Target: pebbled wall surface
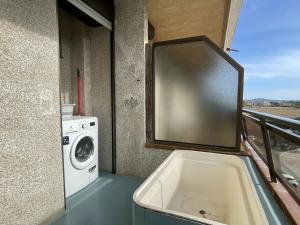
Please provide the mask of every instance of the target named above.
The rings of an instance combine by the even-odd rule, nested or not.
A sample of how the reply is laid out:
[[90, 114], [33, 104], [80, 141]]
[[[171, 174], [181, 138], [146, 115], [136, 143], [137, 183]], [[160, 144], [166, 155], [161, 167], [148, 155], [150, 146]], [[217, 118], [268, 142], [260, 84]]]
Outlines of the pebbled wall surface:
[[[112, 133], [111, 92], [111, 45], [110, 41], [111, 35], [109, 30], [102, 26], [96, 27], [90, 27], [63, 10], [60, 10], [59, 13], [61, 33], [60, 37], [62, 50], [61, 51], [62, 58], [60, 60], [61, 103], [73, 103], [77, 104], [77, 68], [80, 68], [81, 84], [81, 115], [86, 116], [95, 116], [98, 118], [99, 130], [98, 134], [99, 164], [99, 169], [109, 172], [112, 172]], [[75, 106], [74, 115], [77, 115], [77, 106]]]
[[117, 174], [138, 176], [144, 178], [151, 174], [170, 153], [170, 151], [164, 150], [144, 148], [146, 139], [145, 132], [145, 118], [146, 114], [145, 105], [145, 45], [147, 37], [147, 17], [144, 0], [135, 1], [129, 0], [115, 0], [115, 71], [116, 93], [116, 121], [117, 127], [116, 131], [117, 165]]
[[33, 1], [25, 0], [0, 0], [0, 84], [0, 119], [1, 123], [0, 138], [0, 225], [26, 225], [45, 224], [51, 218], [64, 210], [64, 194], [61, 137], [60, 118], [59, 73], [59, 52], [56, 1], [50, 0], [39, 0]]

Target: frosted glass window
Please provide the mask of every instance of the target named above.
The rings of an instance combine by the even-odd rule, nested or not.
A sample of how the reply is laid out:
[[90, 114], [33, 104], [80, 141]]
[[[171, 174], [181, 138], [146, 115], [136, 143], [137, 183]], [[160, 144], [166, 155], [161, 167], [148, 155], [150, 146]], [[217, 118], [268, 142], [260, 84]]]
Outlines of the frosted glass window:
[[154, 91], [155, 95], [154, 99], [155, 115], [155, 140], [170, 141], [186, 143], [227, 147], [236, 147], [238, 115], [238, 95], [239, 71], [204, 41], [195, 41], [186, 43], [159, 45], [155, 46], [154, 51]]

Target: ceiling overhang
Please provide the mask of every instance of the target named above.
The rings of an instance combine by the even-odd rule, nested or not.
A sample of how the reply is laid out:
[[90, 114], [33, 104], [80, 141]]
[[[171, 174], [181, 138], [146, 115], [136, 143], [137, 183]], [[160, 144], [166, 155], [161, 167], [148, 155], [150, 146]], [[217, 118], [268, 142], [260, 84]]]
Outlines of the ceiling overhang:
[[155, 29], [155, 34], [154, 41], [161, 41], [205, 35], [206, 35], [220, 47], [224, 49], [229, 48], [234, 33], [242, 2], [242, 0], [162, 0], [147, 0], [147, 9], [149, 22], [152, 24]]

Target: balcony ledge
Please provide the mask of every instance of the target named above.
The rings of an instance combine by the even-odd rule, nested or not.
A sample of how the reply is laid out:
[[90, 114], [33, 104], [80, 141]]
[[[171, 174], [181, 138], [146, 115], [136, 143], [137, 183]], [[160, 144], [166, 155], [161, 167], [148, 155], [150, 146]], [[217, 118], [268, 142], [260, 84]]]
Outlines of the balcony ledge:
[[258, 168], [259, 171], [264, 179], [264, 180], [266, 184], [269, 188], [273, 196], [276, 200], [292, 223], [296, 225], [300, 225], [300, 207], [297, 203], [282, 184], [278, 181], [275, 183], [271, 182], [271, 179], [269, 174], [269, 170], [267, 166], [263, 160], [262, 160], [251, 146], [246, 140], [243, 144], [245, 149], [252, 158]]

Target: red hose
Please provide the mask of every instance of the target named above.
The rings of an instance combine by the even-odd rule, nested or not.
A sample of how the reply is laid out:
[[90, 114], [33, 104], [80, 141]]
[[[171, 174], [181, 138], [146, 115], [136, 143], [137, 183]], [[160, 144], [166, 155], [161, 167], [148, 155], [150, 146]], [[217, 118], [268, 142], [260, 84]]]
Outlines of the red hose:
[[77, 70], [77, 107], [78, 105], [77, 110], [77, 114], [80, 115], [80, 106], [81, 108], [80, 99], [80, 89], [81, 91], [80, 84], [80, 72], [78, 68]]

